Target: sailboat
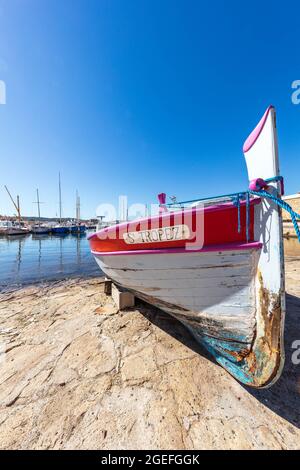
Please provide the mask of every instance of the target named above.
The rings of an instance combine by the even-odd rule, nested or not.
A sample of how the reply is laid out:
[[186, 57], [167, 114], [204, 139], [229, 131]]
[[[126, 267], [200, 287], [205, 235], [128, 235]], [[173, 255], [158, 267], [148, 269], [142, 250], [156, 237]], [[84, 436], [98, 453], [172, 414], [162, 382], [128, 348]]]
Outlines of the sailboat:
[[9, 236], [14, 235], [26, 235], [30, 232], [30, 228], [26, 226], [22, 220], [20, 206], [20, 202], [19, 195], [17, 195], [17, 201], [15, 202], [7, 186], [5, 186], [5, 188], [17, 212], [17, 216], [18, 220], [17, 222], [6, 221], [6, 226], [3, 231], [5, 234]]
[[37, 200], [36, 202], [38, 209], [38, 224], [33, 225], [31, 228], [33, 233], [36, 234], [47, 234], [50, 232], [50, 228], [46, 225], [41, 223], [40, 204], [39, 195], [39, 191], [40, 190], [36, 189], [37, 196]]
[[194, 336], [229, 373], [242, 383], [257, 388], [271, 386], [280, 376], [284, 361], [283, 335], [285, 312], [285, 297], [282, 222], [281, 212], [283, 188], [283, 180], [279, 172], [279, 164], [274, 106], [270, 106], [243, 146], [250, 184], [246, 191], [219, 196], [167, 205], [165, 193], [159, 194], [160, 210], [159, 215], [102, 229], [88, 237], [91, 250], [102, 272], [116, 284], [132, 292], [137, 297], [165, 311], [180, 320]]
[[70, 225], [70, 232], [73, 234], [83, 234], [86, 230], [86, 226], [80, 222], [80, 198], [78, 194], [78, 191], [76, 191], [76, 222]]
[[53, 234], [60, 235], [64, 235], [69, 233], [69, 227], [65, 225], [62, 224], [62, 206], [61, 187], [61, 183], [60, 172], [59, 175], [59, 224], [51, 228], [51, 233]]

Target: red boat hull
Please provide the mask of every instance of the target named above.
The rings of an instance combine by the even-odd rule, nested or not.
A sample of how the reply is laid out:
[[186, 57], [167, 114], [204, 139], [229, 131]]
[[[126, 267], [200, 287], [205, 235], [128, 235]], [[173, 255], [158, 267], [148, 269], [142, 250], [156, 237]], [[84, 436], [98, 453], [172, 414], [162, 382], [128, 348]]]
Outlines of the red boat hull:
[[[115, 252], [133, 250], [182, 248], [189, 244], [189, 249], [199, 249], [199, 246], [222, 245], [237, 243], [250, 242], [254, 241], [254, 205], [260, 202], [259, 198], [251, 200], [249, 209], [248, 240], [247, 235], [246, 223], [247, 213], [246, 204], [242, 202], [240, 208], [240, 232], [238, 228], [238, 209], [232, 204], [222, 204], [205, 208], [186, 209], [178, 212], [165, 212], [157, 216], [121, 224], [103, 229], [96, 233], [89, 236], [90, 247], [93, 252]], [[183, 236], [181, 226], [186, 228], [185, 236]], [[139, 240], [134, 240], [134, 234], [139, 234]]]

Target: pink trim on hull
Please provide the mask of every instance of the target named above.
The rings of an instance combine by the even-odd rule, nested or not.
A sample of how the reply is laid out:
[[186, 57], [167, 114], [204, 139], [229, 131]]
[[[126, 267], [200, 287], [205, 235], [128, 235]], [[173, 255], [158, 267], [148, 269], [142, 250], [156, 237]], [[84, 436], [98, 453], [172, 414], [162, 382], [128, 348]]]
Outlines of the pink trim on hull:
[[191, 250], [187, 250], [184, 248], [168, 248], [162, 249], [130, 250], [126, 251], [104, 252], [98, 252], [92, 251], [93, 256], [108, 256], [127, 255], [164, 254], [175, 254], [182, 253], [191, 254], [201, 252], [206, 252], [229, 251], [239, 251], [253, 249], [259, 249], [263, 246], [261, 242], [252, 242], [250, 243], [237, 243], [218, 245], [214, 245], [206, 246], [200, 249]]
[[243, 146], [243, 151], [244, 153], [248, 152], [255, 143], [257, 140], [263, 129], [267, 119], [270, 110], [274, 108], [274, 106], [270, 105], [265, 112], [263, 116], [255, 128], [248, 137], [245, 142]]

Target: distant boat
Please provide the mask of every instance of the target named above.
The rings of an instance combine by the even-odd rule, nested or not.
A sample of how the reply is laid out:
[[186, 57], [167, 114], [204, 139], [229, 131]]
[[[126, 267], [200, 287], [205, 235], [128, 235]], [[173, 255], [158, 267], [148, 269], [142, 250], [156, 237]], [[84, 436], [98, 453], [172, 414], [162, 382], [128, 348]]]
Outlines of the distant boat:
[[61, 183], [60, 172], [59, 174], [59, 224], [53, 227], [51, 227], [51, 232], [52, 234], [63, 235], [68, 234], [70, 231], [70, 227], [67, 225], [62, 224], [62, 206], [61, 187]]
[[1, 220], [0, 223], [0, 235], [6, 235], [7, 230], [13, 226], [11, 225], [13, 225], [11, 221], [5, 220]]
[[57, 226], [51, 227], [51, 233], [54, 234], [58, 234], [60, 235], [67, 234], [71, 231], [70, 230], [68, 226], [58, 225]]
[[281, 205], [283, 190], [282, 178], [279, 172], [275, 110], [271, 105], [246, 141], [243, 148], [250, 183], [249, 189], [243, 192], [179, 203], [166, 205], [164, 192], [159, 195], [161, 212], [156, 216], [119, 224], [101, 230], [88, 236], [91, 250], [102, 272], [115, 283], [132, 292], [137, 297], [167, 312], [182, 322], [200, 343], [204, 345], [220, 365], [242, 383], [257, 388], [271, 386], [281, 374], [284, 361], [283, 335], [285, 312], [284, 268]]
[[32, 233], [37, 234], [48, 234], [50, 231], [50, 227], [40, 224], [42, 225], [34, 225], [31, 227]]
[[32, 231], [27, 227], [25, 227], [16, 225], [7, 230], [6, 235], [10, 236], [13, 235], [26, 235], [30, 233]]
[[80, 222], [80, 198], [78, 194], [78, 191], [76, 191], [76, 222], [71, 224], [70, 227], [70, 232], [73, 234], [81, 234], [85, 232], [86, 230], [86, 226]]
[[76, 225], [71, 225], [70, 228], [70, 232], [74, 234], [83, 233], [86, 231], [86, 226], [84, 225], [80, 225], [74, 224]]
[[18, 222], [12, 222], [10, 226], [7, 227], [5, 231], [5, 235], [25, 235], [31, 232], [31, 228], [27, 226], [26, 227], [21, 217], [20, 202], [19, 195], [17, 195], [17, 201], [15, 202], [11, 194], [6, 185], [5, 184], [5, 188], [17, 212], [17, 214]]
[[46, 225], [41, 223], [40, 204], [39, 195], [39, 191], [38, 189], [36, 190], [37, 196], [37, 201], [34, 202], [37, 204], [38, 210], [38, 224], [34, 224], [31, 228], [32, 232], [35, 234], [48, 234], [50, 231], [50, 227]]
[[0, 221], [0, 235], [9, 235], [7, 236], [14, 235], [25, 235], [29, 233], [30, 233], [30, 229], [21, 225], [16, 224], [11, 221], [3, 220], [5, 221]]

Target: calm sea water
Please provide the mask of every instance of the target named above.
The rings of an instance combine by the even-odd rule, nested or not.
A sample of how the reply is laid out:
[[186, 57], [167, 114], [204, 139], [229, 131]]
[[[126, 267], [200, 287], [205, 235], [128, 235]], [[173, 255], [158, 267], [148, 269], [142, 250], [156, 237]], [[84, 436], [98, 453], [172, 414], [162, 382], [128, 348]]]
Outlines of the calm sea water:
[[25, 236], [0, 237], [0, 290], [10, 287], [44, 281], [56, 280], [75, 277], [90, 277], [102, 275], [95, 261], [90, 252], [88, 242], [85, 235], [78, 236], [74, 235], [61, 236], [35, 235], [30, 234]]

